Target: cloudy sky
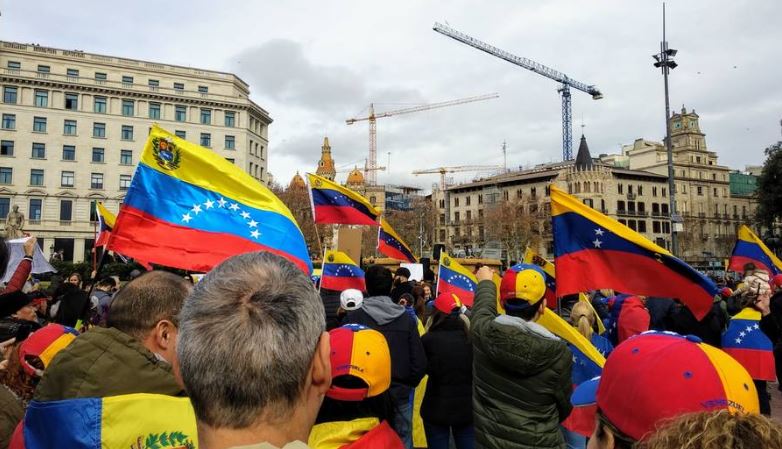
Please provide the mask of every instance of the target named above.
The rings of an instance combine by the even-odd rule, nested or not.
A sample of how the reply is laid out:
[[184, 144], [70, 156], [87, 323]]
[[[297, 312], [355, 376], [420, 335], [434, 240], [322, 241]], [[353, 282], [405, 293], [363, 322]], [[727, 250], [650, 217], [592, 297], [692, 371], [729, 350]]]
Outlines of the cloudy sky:
[[[574, 135], [578, 138], [583, 124], [593, 154], [617, 152], [620, 145], [642, 137], [659, 141], [664, 132], [663, 76], [653, 68], [651, 54], [658, 51], [661, 31], [661, 2], [653, 1], [510, 0], [504, 1], [274, 1], [136, 0], [117, 3], [105, 0], [0, 0], [0, 39], [234, 72], [250, 84], [253, 100], [271, 113], [269, 170], [285, 184], [296, 171], [314, 170], [324, 134], [329, 136], [338, 168], [347, 170], [367, 158], [367, 122], [346, 126], [345, 119], [365, 114], [370, 101], [381, 111], [495, 92], [500, 99], [378, 120], [379, 163], [387, 166], [390, 151], [390, 171], [379, 175], [379, 181], [430, 186], [437, 176], [412, 177], [412, 169], [471, 164], [502, 164], [501, 143], [507, 141], [509, 167], [561, 160], [561, 115], [556, 83], [431, 31], [437, 20], [510, 52], [540, 62], [603, 90], [604, 99], [596, 101], [576, 90], [573, 94]], [[679, 52], [671, 80], [672, 109], [696, 108], [710, 150], [717, 151], [722, 163], [736, 168], [763, 162], [762, 149], [780, 139], [782, 61], [780, 57], [782, 4], [777, 0], [676, 0], [668, 2], [668, 40]], [[454, 175], [457, 181], [470, 179], [474, 174]]]

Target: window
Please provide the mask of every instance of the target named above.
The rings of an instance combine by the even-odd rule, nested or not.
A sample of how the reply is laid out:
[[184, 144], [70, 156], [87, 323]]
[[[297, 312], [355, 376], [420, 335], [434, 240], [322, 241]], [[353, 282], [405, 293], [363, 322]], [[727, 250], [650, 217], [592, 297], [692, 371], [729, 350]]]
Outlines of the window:
[[44, 133], [46, 132], [47, 124], [47, 119], [44, 117], [34, 117], [33, 124], [33, 132]]
[[8, 212], [9, 214], [10, 204], [10, 198], [0, 198], [0, 218], [4, 219], [7, 218]]
[[667, 222], [662, 222], [662, 229], [664, 234], [670, 234], [670, 222], [665, 221]]
[[72, 200], [60, 200], [60, 221], [71, 221], [72, 217]]
[[13, 169], [9, 167], [0, 167], [0, 184], [12, 184], [12, 177]]
[[159, 103], [149, 103], [149, 118], [152, 119], [160, 119], [161, 108], [161, 104]]
[[95, 96], [94, 99], [94, 112], [97, 113], [106, 113], [107, 111], [107, 97]]
[[235, 125], [235, 113], [233, 112], [227, 111], [223, 114], [225, 114], [225, 118], [224, 123], [226, 127], [234, 127]]
[[470, 206], [471, 204], [471, 196], [468, 195], [466, 198], [466, 206]]
[[637, 189], [637, 193], [640, 197], [641, 196], [643, 195], [643, 186], [641, 185], [639, 185]]
[[658, 191], [657, 192], [657, 188], [658, 187], [654, 186], [652, 188], [652, 195], [653, 197], [657, 197]]
[[659, 221], [653, 221], [652, 224], [652, 232], [655, 233], [659, 233], [661, 232], [661, 228], [660, 223]]
[[121, 129], [121, 139], [124, 140], [133, 140], [133, 126], [127, 125], [123, 125]]
[[183, 139], [186, 139], [186, 131], [180, 130], [176, 130], [175, 133], [176, 136]]
[[95, 72], [95, 79], [98, 85], [99, 84], [105, 84], [105, 82], [107, 79], [107, 74], [105, 73], [99, 72]]
[[208, 93], [208, 86], [205, 86], [201, 85], [199, 86], [198, 87], [198, 92], [204, 94]]
[[66, 74], [69, 79], [69, 80], [74, 81], [76, 80], [72, 79], [73, 78], [78, 78], [79, 76], [79, 70], [77, 69], [70, 68], [66, 69]]
[[618, 201], [617, 202], [617, 213], [624, 213], [625, 211], [625, 201], [621, 200], [620, 200]]
[[100, 163], [104, 163], [104, 158], [105, 152], [104, 148], [103, 148], [96, 147], [92, 148], [92, 162]]
[[235, 137], [226, 135], [225, 138], [225, 148], [228, 149], [235, 149]]
[[478, 194], [478, 204], [483, 204], [483, 196], [482, 194]]
[[29, 204], [29, 209], [28, 213], [30, 221], [40, 221], [42, 216], [42, 199], [30, 199]]
[[9, 104], [17, 104], [17, 87], [4, 86], [3, 91], [3, 102]]
[[173, 85], [174, 90], [178, 92], [176, 93], [182, 93], [182, 92], [184, 89], [184, 83], [179, 83], [175, 82]]
[[123, 87], [132, 87], [132, 86], [134, 82], [134, 78], [131, 76], [123, 75], [122, 78]]
[[73, 187], [74, 185], [74, 172], [72, 171], [62, 171], [61, 174], [61, 186], [64, 187]]
[[14, 141], [2, 140], [4, 141], [0, 141], [0, 156], [13, 156], [14, 154]]
[[65, 109], [68, 110], [78, 110], [78, 94], [72, 93], [66, 93], [65, 96]]
[[175, 109], [175, 120], [178, 121], [182, 122], [186, 121], [187, 110], [187, 106], [176, 106]]
[[663, 187], [661, 189], [661, 195], [662, 197], [666, 197], [667, 195], [667, 188]]
[[134, 101], [132, 100], [123, 99], [122, 102], [122, 115], [125, 116], [133, 116], [134, 114]]
[[460, 203], [458, 196], [454, 201], [454, 205], [455, 207], [459, 207]]
[[21, 63], [17, 61], [8, 61], [7, 66], [7, 68], [13, 70], [17, 70], [21, 69]]
[[159, 87], [159, 80], [149, 79], [148, 81], [148, 85], [152, 91], [157, 91]]
[[71, 161], [75, 160], [75, 146], [69, 145], [65, 145], [63, 146], [63, 150], [62, 159], [65, 161]]
[[75, 120], [64, 120], [64, 128], [63, 133], [66, 135], [76, 135], [77, 133], [77, 121]]
[[50, 66], [46, 65], [38, 65], [37, 68], [37, 72], [40, 74], [49, 74], [50, 72]]
[[123, 165], [132, 165], [132, 150], [121, 150], [120, 159], [120, 164]]
[[103, 174], [101, 173], [92, 173], [91, 176], [91, 188], [94, 189], [103, 189]]
[[211, 134], [209, 133], [201, 133], [200, 136], [200, 145], [206, 147], [211, 147]]
[[460, 212], [458, 211], [457, 210], [454, 214], [454, 220], [457, 224], [460, 220]]
[[637, 224], [638, 228], [637, 231], [643, 233], [645, 233], [647, 230], [646, 221], [644, 220], [639, 220]]
[[34, 105], [37, 107], [48, 107], [48, 91], [42, 90], [36, 90], [35, 92], [35, 96]]
[[45, 144], [43, 143], [33, 143], [32, 146], [32, 152], [31, 157], [34, 159], [45, 159], [46, 155], [45, 154]]
[[15, 114], [3, 114], [2, 117], [2, 128], [4, 129], [11, 130], [15, 129], [16, 119], [16, 118]]
[[93, 127], [93, 137], [100, 138], [105, 138], [106, 136], [106, 127], [105, 123], [94, 122]]
[[31, 169], [30, 180], [30, 186], [44, 186], [44, 170], [40, 169]]
[[718, 190], [717, 188], [713, 188], [713, 196], [717, 197], [719, 196], [718, 194]]
[[618, 192], [619, 194], [623, 194], [623, 184], [618, 184], [617, 189], [618, 187]]
[[120, 175], [120, 180], [119, 189], [122, 190], [128, 190], [130, 186], [131, 182], [131, 175]]
[[703, 191], [702, 186], [697, 186], [697, 194], [698, 196], [702, 196], [703, 195]]
[[211, 109], [201, 109], [200, 112], [200, 123], [208, 125], [211, 124], [211, 116], [212, 112]]

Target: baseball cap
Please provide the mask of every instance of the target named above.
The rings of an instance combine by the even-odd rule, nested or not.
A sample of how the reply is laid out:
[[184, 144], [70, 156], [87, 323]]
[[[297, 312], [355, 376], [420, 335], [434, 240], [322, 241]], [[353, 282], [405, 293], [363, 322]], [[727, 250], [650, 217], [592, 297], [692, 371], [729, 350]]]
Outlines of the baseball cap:
[[732, 412], [759, 413], [757, 392], [750, 376], [744, 367], [722, 350], [706, 344], [698, 337], [691, 335], [684, 336], [671, 332], [648, 331], [631, 338], [617, 346], [607, 360], [601, 377], [584, 382], [577, 387], [571, 399], [574, 407], [587, 407], [592, 404], [621, 432], [638, 441], [642, 440], [653, 431], [660, 422], [686, 413], [726, 409]]
[[516, 300], [515, 303], [527, 303], [525, 304], [520, 304], [523, 308], [529, 305], [534, 305], [543, 298], [546, 290], [545, 278], [545, 274], [541, 268], [535, 265], [529, 264], [517, 264], [508, 269], [504, 274], [500, 286], [500, 297], [504, 307], [508, 301]]
[[[331, 355], [330, 354], [331, 366], [332, 384], [326, 394], [330, 398], [342, 401], [360, 401], [364, 399], [377, 396], [389, 389], [391, 381], [391, 362], [390, 353], [386, 339], [380, 332], [357, 324], [349, 324], [330, 331]], [[335, 385], [334, 381], [343, 376], [350, 376], [360, 379], [365, 384], [358, 388], [343, 387]]]
[[782, 287], [782, 274], [778, 274], [774, 276], [771, 281], [771, 284], [776, 287]]
[[342, 309], [350, 311], [360, 308], [363, 302], [363, 295], [361, 291], [357, 289], [346, 289], [340, 293], [340, 304]]
[[56, 354], [70, 344], [76, 337], [78, 333], [75, 329], [57, 324], [50, 324], [31, 334], [19, 347], [19, 355], [21, 364], [26, 373], [32, 376], [36, 375], [37, 369], [29, 363], [28, 357], [38, 357], [43, 363], [44, 367], [47, 367]]
[[462, 306], [462, 302], [456, 294], [452, 293], [440, 293], [434, 301], [433, 306], [438, 310], [446, 314], [450, 314], [454, 309], [458, 309]]
[[0, 295], [0, 317], [6, 317], [15, 313], [32, 302], [32, 298], [28, 295], [18, 290], [10, 293]]
[[733, 291], [729, 287], [725, 287], [720, 290], [720, 295], [727, 298], [733, 295]]

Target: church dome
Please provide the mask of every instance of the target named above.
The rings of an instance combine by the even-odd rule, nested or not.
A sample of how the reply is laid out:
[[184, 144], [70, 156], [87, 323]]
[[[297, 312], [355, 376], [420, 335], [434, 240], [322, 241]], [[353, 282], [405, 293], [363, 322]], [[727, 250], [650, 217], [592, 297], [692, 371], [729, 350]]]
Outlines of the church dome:
[[364, 186], [364, 176], [362, 172], [355, 167], [348, 175], [346, 184], [349, 186]]
[[290, 182], [289, 187], [290, 190], [299, 189], [306, 189], [306, 184], [304, 180], [297, 171], [297, 172], [294, 176]]

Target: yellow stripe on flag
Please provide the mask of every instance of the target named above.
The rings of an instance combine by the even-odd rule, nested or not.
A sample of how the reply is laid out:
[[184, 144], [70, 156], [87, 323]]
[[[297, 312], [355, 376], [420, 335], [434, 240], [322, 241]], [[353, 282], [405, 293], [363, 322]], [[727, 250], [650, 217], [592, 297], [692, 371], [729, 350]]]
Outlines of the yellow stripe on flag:
[[605, 358], [594, 346], [593, 344], [582, 335], [572, 326], [550, 309], [544, 308], [543, 312], [537, 322], [556, 335], [566, 341], [572, 344], [582, 352], [586, 356], [597, 364], [601, 368], [605, 365]]

